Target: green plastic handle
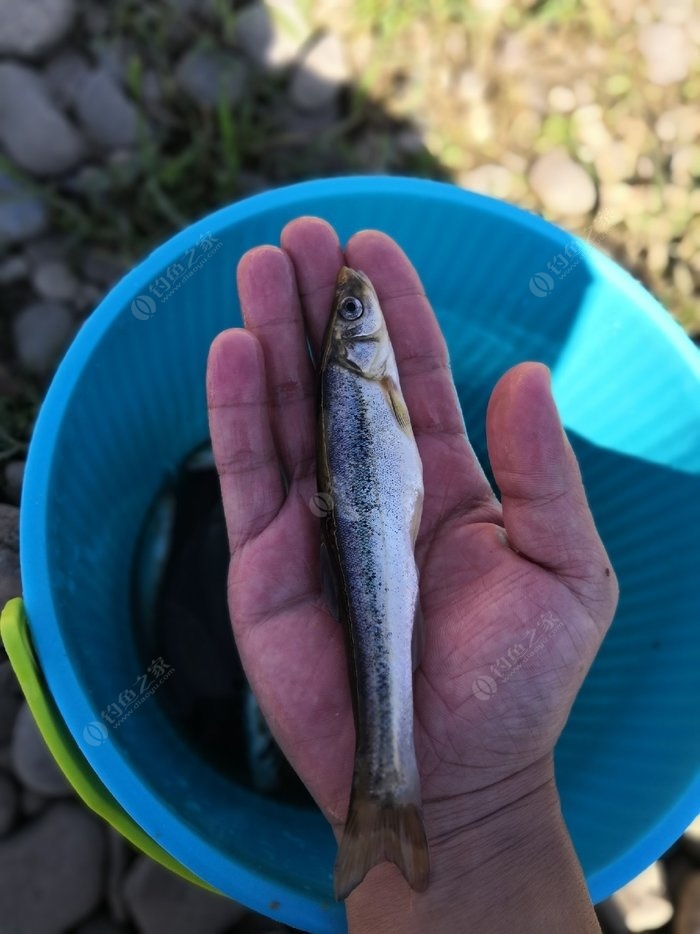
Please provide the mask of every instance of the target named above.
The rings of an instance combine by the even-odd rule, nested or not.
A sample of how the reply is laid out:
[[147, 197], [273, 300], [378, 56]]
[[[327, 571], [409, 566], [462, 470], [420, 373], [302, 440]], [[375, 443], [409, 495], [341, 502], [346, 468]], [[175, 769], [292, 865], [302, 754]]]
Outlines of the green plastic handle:
[[48, 689], [32, 646], [26, 614], [22, 598], [12, 598], [5, 606], [0, 617], [0, 635], [9, 659], [32, 714], [52, 755], [77, 794], [87, 806], [114, 828], [134, 846], [155, 861], [187, 880], [213, 892], [217, 891], [186, 868], [155, 842], [130, 816], [105, 787], [92, 769], [67, 728]]

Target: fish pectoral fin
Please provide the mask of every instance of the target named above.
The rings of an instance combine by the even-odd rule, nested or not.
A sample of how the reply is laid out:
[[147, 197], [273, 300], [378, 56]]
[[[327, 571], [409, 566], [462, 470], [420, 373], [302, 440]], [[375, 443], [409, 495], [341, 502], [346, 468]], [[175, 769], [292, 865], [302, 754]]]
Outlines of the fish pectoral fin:
[[336, 861], [334, 873], [334, 888], [336, 901], [345, 899], [362, 880], [371, 868], [385, 859], [395, 863], [411, 887], [416, 891], [425, 891], [429, 881], [429, 851], [420, 811], [415, 804], [385, 803], [370, 797], [358, 795], [351, 800], [348, 818]]
[[391, 377], [385, 377], [381, 382], [387, 396], [397, 421], [402, 430], [411, 437], [413, 435], [409, 412], [401, 395], [399, 388]]
[[322, 540], [320, 550], [320, 572], [322, 592], [328, 609], [331, 615], [338, 621], [340, 617], [339, 608], [339, 596], [338, 583], [326, 542]]
[[412, 670], [415, 672], [421, 661], [423, 655], [425, 638], [424, 619], [419, 600], [416, 605], [412, 633], [412, 642], [411, 646], [412, 658]]

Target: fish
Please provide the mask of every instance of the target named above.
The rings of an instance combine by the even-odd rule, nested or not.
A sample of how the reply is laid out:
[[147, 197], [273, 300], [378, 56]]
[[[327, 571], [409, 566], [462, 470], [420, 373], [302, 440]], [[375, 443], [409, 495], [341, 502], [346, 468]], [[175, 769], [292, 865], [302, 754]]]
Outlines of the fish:
[[415, 545], [421, 518], [424, 494], [422, 464], [400, 384], [395, 356], [377, 294], [369, 278], [362, 271], [341, 267], [318, 365], [317, 441], [317, 500], [327, 506], [321, 511], [321, 580], [329, 607], [344, 628], [356, 733], [356, 746], [349, 809], [334, 868], [335, 899], [344, 900], [373, 866], [385, 860], [395, 863], [413, 890], [424, 891], [429, 883], [429, 853], [422, 815], [421, 789], [413, 736], [413, 676], [422, 648], [422, 621]]

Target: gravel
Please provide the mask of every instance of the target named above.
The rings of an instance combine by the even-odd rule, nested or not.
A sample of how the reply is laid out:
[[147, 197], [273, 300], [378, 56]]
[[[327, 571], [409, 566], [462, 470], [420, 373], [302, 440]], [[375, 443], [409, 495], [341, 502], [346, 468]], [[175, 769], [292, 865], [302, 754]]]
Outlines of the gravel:
[[529, 179], [531, 186], [547, 210], [558, 215], [573, 215], [584, 214], [592, 210], [596, 202], [596, 188], [588, 173], [561, 150], [555, 150], [538, 158], [530, 170]]
[[201, 105], [212, 107], [216, 106], [221, 98], [229, 104], [233, 104], [240, 100], [245, 89], [247, 72], [246, 66], [240, 58], [226, 51], [197, 48], [186, 52], [177, 65], [175, 72], [175, 78], [178, 85], [185, 94]]
[[80, 89], [87, 79], [90, 73], [90, 64], [84, 56], [75, 52], [67, 51], [52, 59], [48, 64], [44, 72], [44, 82], [47, 89], [56, 103], [61, 107], [67, 107], [73, 105], [78, 95]]
[[7, 463], [4, 470], [4, 482], [6, 494], [10, 502], [14, 505], [19, 505], [20, 498], [25, 466], [25, 462], [21, 460], [15, 460]]
[[99, 903], [101, 896], [101, 879], [104, 857], [104, 835], [101, 827], [85, 809], [71, 802], [62, 802], [54, 805], [22, 829], [0, 841], [0, 903], [3, 915], [2, 930], [16, 934], [61, 934], [91, 914]]
[[350, 76], [343, 47], [336, 35], [328, 34], [313, 46], [297, 68], [290, 89], [290, 98], [299, 108], [312, 110], [323, 107], [331, 102], [336, 96], [342, 84], [348, 81]]
[[235, 24], [235, 43], [253, 63], [264, 69], [275, 70], [288, 66], [298, 57], [311, 32], [309, 25], [295, 3], [290, 0], [271, 0], [267, 3], [255, 2], [247, 5], [237, 14]]
[[0, 772], [0, 838], [5, 836], [14, 824], [19, 812], [19, 798], [16, 786], [11, 777], [4, 772]]
[[33, 57], [37, 56], [56, 43], [66, 34], [74, 17], [75, 9], [74, 0], [3, 0], [0, 21], [0, 54]]
[[645, 61], [649, 81], [656, 85], [664, 86], [682, 81], [687, 77], [690, 63], [690, 47], [685, 31], [681, 26], [668, 23], [651, 23], [640, 30], [638, 41], [639, 49]]
[[110, 72], [105, 68], [93, 70], [82, 82], [76, 93], [75, 106], [79, 121], [89, 139], [98, 146], [106, 150], [128, 148], [134, 145], [137, 139], [137, 111], [133, 104], [126, 96]]
[[[0, 503], [0, 607], [3, 607], [7, 600], [21, 595], [21, 587], [19, 563], [19, 510], [12, 505]], [[7, 687], [0, 680], [0, 690], [3, 694]], [[0, 718], [0, 735], [2, 732], [2, 718]]]
[[30, 173], [40, 176], [48, 176], [60, 174], [77, 165], [84, 155], [83, 142], [78, 132], [56, 106], [49, 95], [41, 78], [32, 70], [22, 65], [6, 62], [0, 64], [0, 143], [17, 166]]
[[39, 296], [46, 299], [70, 302], [74, 301], [78, 292], [79, 284], [66, 264], [57, 260], [49, 260], [38, 265], [33, 272], [31, 279], [33, 288]]
[[72, 789], [47, 748], [27, 704], [23, 703], [15, 721], [11, 749], [12, 766], [15, 774], [26, 788], [46, 797], [62, 797], [72, 794]]
[[66, 348], [75, 327], [71, 315], [64, 305], [54, 301], [38, 301], [27, 306], [15, 317], [13, 329], [14, 333], [15, 351], [19, 360], [26, 369], [39, 375], [46, 375], [51, 372], [62, 353]]
[[245, 915], [246, 909], [230, 899], [207, 891], [198, 886], [187, 882], [175, 874], [144, 857], [138, 857], [126, 878], [125, 887], [126, 901], [141, 934], [191, 934], [195, 931], [199, 934], [222, 934]]
[[[9, 660], [0, 660], [0, 749], [5, 749], [10, 743], [14, 726], [14, 721], [21, 704], [21, 693]], [[14, 507], [6, 507], [11, 509]]]
[[20, 184], [0, 170], [0, 248], [25, 241], [39, 234], [45, 229], [47, 222], [47, 213], [45, 205], [41, 199], [22, 188]]

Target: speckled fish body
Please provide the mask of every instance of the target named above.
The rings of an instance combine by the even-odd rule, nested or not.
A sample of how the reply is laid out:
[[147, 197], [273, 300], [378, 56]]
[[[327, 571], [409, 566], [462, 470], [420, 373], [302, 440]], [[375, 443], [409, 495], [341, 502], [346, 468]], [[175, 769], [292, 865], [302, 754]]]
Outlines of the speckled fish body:
[[414, 889], [425, 889], [428, 879], [428, 857], [420, 810], [420, 787], [413, 740], [412, 648], [419, 635], [419, 583], [414, 551], [423, 502], [422, 465], [401, 391], [394, 353], [374, 287], [363, 273], [344, 268], [338, 278], [335, 300], [327, 330], [320, 367], [318, 446], [318, 485], [330, 507], [323, 521], [323, 540], [335, 584], [338, 615], [347, 632], [356, 730], [356, 756], [349, 813], [335, 871], [336, 898], [345, 898], [375, 863], [387, 858], [397, 863]]

